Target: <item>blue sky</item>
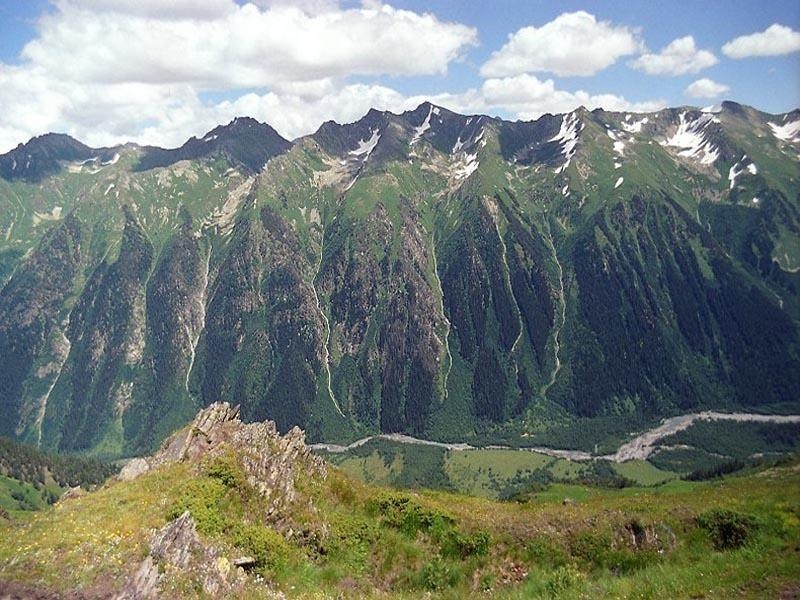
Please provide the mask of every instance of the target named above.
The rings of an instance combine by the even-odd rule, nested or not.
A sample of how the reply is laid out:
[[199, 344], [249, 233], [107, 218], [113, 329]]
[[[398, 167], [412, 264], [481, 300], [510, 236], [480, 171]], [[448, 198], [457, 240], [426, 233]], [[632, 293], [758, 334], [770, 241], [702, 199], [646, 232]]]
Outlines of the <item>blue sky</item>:
[[173, 146], [243, 113], [268, 122], [289, 139], [313, 131], [325, 120], [353, 121], [372, 107], [401, 111], [428, 99], [457, 111], [529, 119], [547, 112], [566, 112], [579, 105], [629, 111], [650, 111], [664, 106], [709, 105], [728, 98], [775, 114], [800, 107], [800, 3], [795, 0], [655, 1], [651, 0], [595, 1], [498, 0], [492, 3], [462, 0], [363, 0], [254, 0], [250, 3], [227, 0], [0, 0], [0, 153], [46, 131], [63, 131], [95, 146], [131, 141]]

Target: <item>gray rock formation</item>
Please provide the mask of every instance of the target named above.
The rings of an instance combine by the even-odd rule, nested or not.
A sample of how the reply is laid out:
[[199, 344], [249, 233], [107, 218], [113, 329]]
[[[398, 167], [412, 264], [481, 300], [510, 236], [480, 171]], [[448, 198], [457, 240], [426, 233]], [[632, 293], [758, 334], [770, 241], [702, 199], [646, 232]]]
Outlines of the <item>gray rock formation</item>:
[[159, 597], [159, 584], [162, 578], [161, 573], [177, 570], [189, 574], [202, 585], [203, 593], [215, 598], [221, 594], [230, 595], [242, 584], [242, 573], [236, 569], [232, 569], [232, 563], [213, 546], [203, 543], [197, 533], [195, 522], [188, 511], [153, 533], [150, 539], [150, 551], [117, 599], [139, 599], [146, 600]]
[[[239, 406], [232, 407], [226, 402], [217, 402], [200, 411], [190, 425], [167, 439], [160, 450], [154, 456], [132, 459], [121, 471], [117, 478], [128, 482], [155, 468], [179, 461], [200, 465], [203, 460], [234, 451], [241, 464], [248, 484], [268, 501], [268, 509], [262, 517], [289, 538], [293, 535], [292, 523], [285, 516], [289, 508], [301, 501], [295, 487], [297, 475], [325, 477], [326, 464], [306, 446], [304, 432], [295, 427], [284, 436], [280, 435], [273, 421], [244, 424], [239, 417]], [[216, 547], [203, 541], [198, 534], [194, 517], [187, 511], [152, 534], [149, 541], [149, 553], [132, 575], [118, 598], [147, 600], [160, 597], [162, 574], [178, 570], [202, 585], [203, 592], [211, 597], [224, 596], [235, 597], [244, 580], [244, 566], [249, 560], [238, 556], [227, 557]], [[306, 510], [315, 510], [309, 499], [302, 499]]]

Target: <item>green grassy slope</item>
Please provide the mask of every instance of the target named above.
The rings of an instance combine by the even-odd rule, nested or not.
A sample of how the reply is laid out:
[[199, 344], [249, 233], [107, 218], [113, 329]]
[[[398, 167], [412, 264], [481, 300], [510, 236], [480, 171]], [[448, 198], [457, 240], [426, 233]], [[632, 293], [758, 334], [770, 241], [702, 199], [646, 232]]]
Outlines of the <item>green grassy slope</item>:
[[[30, 586], [64, 591], [79, 588], [109, 594], [118, 589], [146, 553], [149, 533], [187, 509], [195, 517], [202, 539], [214, 544], [226, 556], [249, 555], [257, 561], [241, 592], [252, 598], [267, 597], [277, 589], [290, 598], [412, 598], [428, 592], [432, 598], [684, 598], [775, 597], [796, 589], [800, 574], [796, 553], [800, 538], [800, 473], [797, 463], [708, 483], [677, 482], [653, 489], [631, 488], [617, 491], [562, 485], [522, 503], [505, 503], [435, 491], [400, 492], [361, 484], [333, 469], [324, 480], [302, 476], [296, 481], [299, 496], [313, 501], [313, 511], [302, 501], [279, 519], [305, 534], [283, 536], [263, 519], [264, 501], [244, 479], [235, 455], [226, 455], [197, 465], [179, 463], [150, 472], [131, 482], [111, 482], [98, 491], [57, 503], [55, 507], [20, 520], [0, 519], [0, 581], [17, 581]], [[196, 597], [199, 587], [182, 572], [165, 573], [168, 597]]]

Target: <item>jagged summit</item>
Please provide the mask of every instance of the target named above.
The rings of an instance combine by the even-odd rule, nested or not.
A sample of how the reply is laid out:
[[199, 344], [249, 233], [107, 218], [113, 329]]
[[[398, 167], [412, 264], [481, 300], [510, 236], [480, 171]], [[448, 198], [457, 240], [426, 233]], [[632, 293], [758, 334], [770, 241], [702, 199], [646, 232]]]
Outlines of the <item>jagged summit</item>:
[[191, 160], [209, 157], [222, 157], [249, 173], [256, 173], [262, 169], [267, 160], [286, 151], [291, 147], [291, 143], [278, 134], [271, 126], [249, 117], [237, 117], [228, 124], [217, 126], [200, 139], [192, 137], [179, 148], [171, 149], [149, 147], [143, 148], [143, 154], [137, 166], [137, 170], [146, 170], [170, 165], [181, 160]]
[[33, 138], [25, 144], [20, 144], [14, 149], [7, 153], [0, 156], [0, 177], [10, 181], [17, 179], [36, 182], [61, 170], [65, 162], [97, 160], [106, 162], [113, 154], [113, 149], [103, 148], [97, 149], [89, 147], [68, 135], [57, 133], [49, 133]]
[[[172, 596], [170, 589], [176, 577], [194, 581], [207, 596], [241, 597], [248, 580], [243, 567], [265, 569], [276, 557], [266, 553], [290, 542], [299, 543], [321, 539], [326, 533], [323, 525], [309, 522], [309, 516], [317, 513], [313, 501], [307, 492], [298, 490], [298, 483], [318, 485], [325, 480], [329, 467], [306, 446], [303, 432], [297, 427], [281, 437], [272, 421], [244, 424], [239, 417], [239, 408], [224, 402], [215, 402], [198, 412], [191, 424], [174, 433], [152, 457], [133, 459], [123, 468], [109, 492], [114, 494], [114, 486], [129, 486], [147, 474], [156, 478], [169, 471], [175, 479], [175, 465], [180, 465], [187, 487], [191, 488], [192, 480], [203, 479], [206, 485], [188, 492], [170, 509], [168, 523], [148, 533], [137, 531], [135, 535], [146, 536], [147, 556], [128, 567], [114, 598], [121, 600], [130, 598], [153, 599]], [[238, 547], [211, 542], [208, 537], [222, 534], [233, 539]], [[168, 476], [165, 481], [167, 486], [176, 487], [181, 484]]]
[[[587, 121], [596, 120], [607, 124], [608, 120], [649, 121], [648, 132], [666, 135], [658, 125], [680, 127], [680, 114], [695, 115], [700, 113], [718, 115], [715, 119], [738, 119], [752, 122], [769, 121], [775, 124], [773, 136], [793, 144], [800, 140], [795, 123], [800, 121], [800, 109], [777, 115], [770, 115], [726, 99], [717, 107], [696, 108], [690, 106], [664, 109], [650, 113], [609, 111], [599, 108], [589, 111], [584, 105], [564, 114], [545, 114], [532, 121], [509, 121], [484, 115], [463, 115], [426, 101], [414, 109], [397, 114], [372, 108], [361, 118], [351, 123], [341, 124], [331, 120], [325, 122], [313, 133], [291, 142], [283, 138], [269, 125], [247, 116], [237, 117], [227, 124], [216, 127], [201, 138], [192, 137], [180, 147], [171, 149], [152, 146], [144, 147], [136, 171], [168, 166], [179, 161], [220, 156], [248, 173], [258, 173], [269, 159], [286, 151], [304, 138], [311, 138], [329, 153], [342, 156], [372, 154], [381, 160], [403, 159], [407, 145], [424, 140], [441, 152], [452, 152], [459, 147], [459, 140], [476, 138], [482, 124], [491, 123], [498, 129], [503, 158], [522, 164], [555, 164], [559, 152], [551, 142], [563, 120]], [[19, 179], [37, 181], [60, 170], [66, 162], [93, 159], [106, 163], [113, 157], [115, 148], [91, 148], [64, 134], [49, 133], [32, 139], [0, 157], [0, 177], [8, 180]], [[733, 160], [736, 149], [731, 149], [732, 154], [722, 153], [726, 161]]]

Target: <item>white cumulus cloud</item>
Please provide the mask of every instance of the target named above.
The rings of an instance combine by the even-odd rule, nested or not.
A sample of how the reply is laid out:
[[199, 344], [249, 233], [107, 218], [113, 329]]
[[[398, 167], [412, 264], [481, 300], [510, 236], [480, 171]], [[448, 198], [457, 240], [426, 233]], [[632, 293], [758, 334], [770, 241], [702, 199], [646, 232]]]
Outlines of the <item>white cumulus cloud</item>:
[[651, 100], [640, 102], [634, 102], [615, 94], [592, 94], [583, 90], [571, 91], [558, 89], [552, 79], [542, 81], [528, 73], [513, 77], [487, 79], [482, 86], [480, 96], [486, 108], [500, 108], [510, 112], [520, 119], [534, 119], [546, 113], [565, 113], [581, 106], [590, 109], [601, 108], [612, 111], [648, 112], [662, 109], [667, 103], [663, 100]]
[[722, 48], [722, 52], [730, 58], [739, 59], [750, 57], [783, 55], [800, 51], [800, 32], [795, 31], [788, 27], [777, 23], [770, 26], [765, 31], [738, 37], [725, 44]]
[[230, 14], [235, 10], [235, 6], [228, 0], [204, 0], [200, 2], [194, 0], [57, 0], [53, 2], [63, 11], [68, 10], [72, 7], [82, 7], [97, 14], [107, 12], [157, 18], [206, 20], [216, 18]]
[[312, 80], [353, 75], [416, 75], [445, 73], [447, 66], [478, 38], [474, 29], [460, 24], [443, 22], [430, 14], [420, 14], [381, 4], [366, 5], [359, 8], [328, 10], [313, 14], [291, 5], [279, 4], [263, 9], [252, 4], [236, 5], [230, 0], [215, 0], [214, 18], [186, 17], [183, 0], [176, 5], [149, 0], [145, 3], [100, 1], [104, 9], [96, 10], [93, 2], [64, 1], [57, 11], [40, 19], [38, 37], [23, 49], [22, 57], [56, 75], [66, 71], [72, 80], [100, 82], [133, 81], [148, 83], [190, 83], [205, 89], [221, 90], [274, 85], [279, 82]]
[[614, 25], [607, 21], [598, 21], [595, 16], [583, 11], [565, 13], [538, 28], [531, 26], [523, 27], [509, 37], [508, 42], [481, 66], [481, 75], [485, 77], [503, 77], [536, 72], [550, 72], [560, 76], [590, 76], [614, 64], [620, 57], [636, 53], [643, 47], [636, 31], [626, 26]]
[[672, 41], [658, 53], [646, 53], [630, 63], [632, 67], [651, 75], [670, 75], [675, 76], [690, 73], [696, 73], [719, 62], [713, 53], [707, 50], [697, 49], [693, 36], [685, 36]]
[[707, 78], [702, 78], [695, 81], [685, 88], [684, 93], [687, 96], [693, 98], [716, 98], [730, 90], [729, 86], [719, 83]]
[[[432, 14], [401, 10], [374, 0], [347, 9], [336, 0], [266, 0], [240, 5], [232, 0], [171, 0], [56, 0], [53, 9], [39, 17], [36, 36], [23, 48], [18, 65], [0, 64], [0, 153], [33, 136], [49, 131], [63, 131], [93, 145], [132, 141], [175, 146], [192, 135], [202, 134], [236, 109], [243, 115], [251, 105], [255, 115], [275, 125], [284, 136], [293, 137], [309, 131], [324, 118], [354, 116], [369, 102], [398, 102], [399, 93], [377, 84], [355, 84], [352, 79], [387, 75], [397, 77], [441, 74], [478, 40], [476, 30], [463, 24], [443, 21]], [[348, 102], [347, 106], [337, 109], [334, 102]]]
[[487, 113], [494, 114], [501, 112], [518, 119], [527, 120], [535, 119], [546, 113], [565, 113], [582, 106], [590, 109], [601, 108], [612, 111], [646, 112], [655, 111], [665, 107], [667, 103], [662, 99], [639, 101], [631, 101], [622, 96], [610, 93], [593, 94], [584, 90], [570, 91], [557, 88], [553, 79], [540, 80], [535, 75], [522, 74], [512, 77], [486, 79], [480, 88], [471, 88], [460, 94], [447, 93], [425, 98], [417, 97], [408, 99], [405, 104], [409, 107], [415, 106], [425, 99], [460, 113]]

